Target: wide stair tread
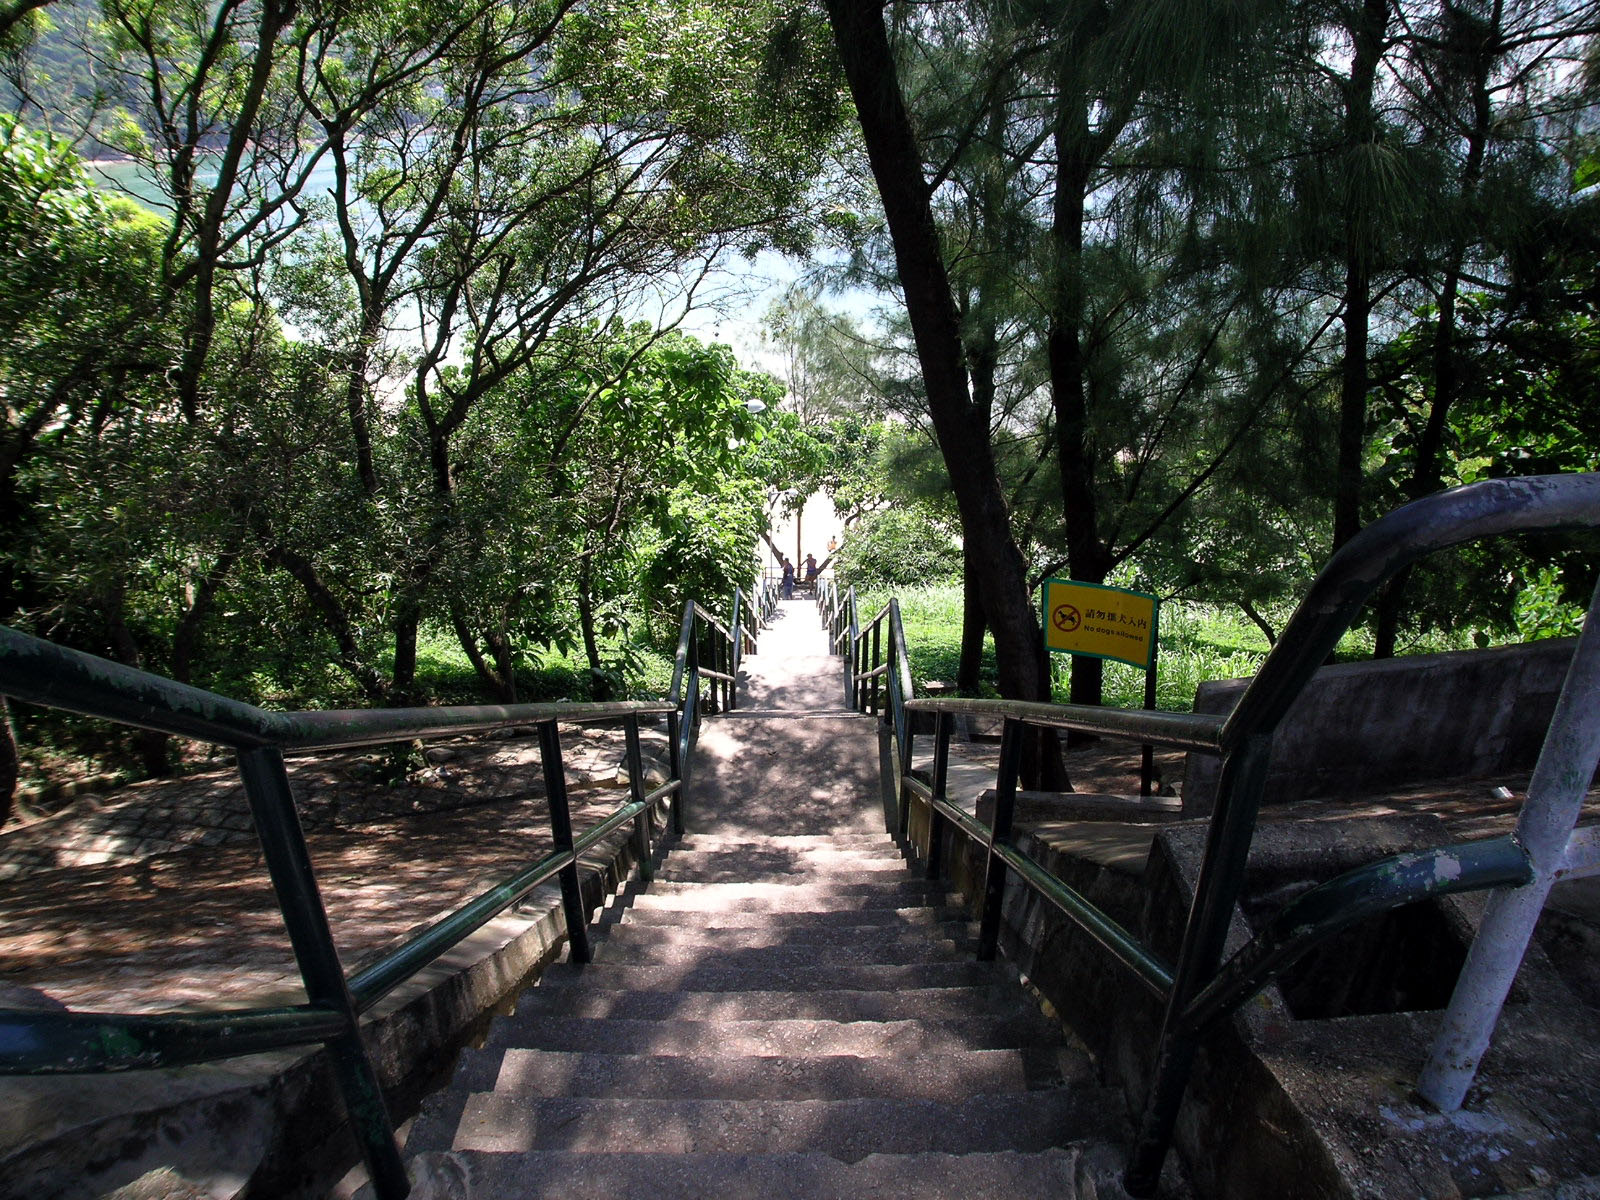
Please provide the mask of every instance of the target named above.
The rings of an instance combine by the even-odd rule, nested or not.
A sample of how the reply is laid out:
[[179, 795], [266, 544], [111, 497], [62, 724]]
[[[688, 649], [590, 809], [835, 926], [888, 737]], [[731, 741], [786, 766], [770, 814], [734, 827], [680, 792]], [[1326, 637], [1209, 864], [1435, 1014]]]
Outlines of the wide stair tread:
[[[826, 860], [791, 859], [782, 867], [775, 866], [762, 871], [760, 878], [776, 883], [918, 882], [922, 876], [909, 869], [902, 859], [885, 857]], [[662, 880], [683, 883], [738, 883], [750, 880], [753, 874], [738, 863], [738, 855], [719, 855], [680, 859], [676, 855], [667, 863], [660, 876]]]
[[921, 945], [897, 936], [877, 943], [858, 939], [839, 943], [790, 943], [771, 945], [738, 946], [656, 943], [646, 941], [614, 942], [609, 939], [595, 951], [598, 965], [691, 965], [713, 962], [723, 966], [748, 968], [818, 965], [884, 965], [953, 962], [960, 946], [953, 940], [931, 938]]
[[711, 850], [764, 853], [781, 850], [810, 851], [867, 850], [884, 854], [893, 853], [893, 847], [884, 834], [848, 834], [767, 834], [757, 835], [719, 834], [686, 834], [672, 844], [672, 853], [677, 854], [683, 851]]
[[962, 1017], [939, 1020], [912, 1019], [844, 1021], [803, 1019], [708, 1021], [570, 1018], [528, 1013], [495, 1024], [488, 1041], [489, 1047], [510, 1046], [558, 1050], [701, 1057], [789, 1055], [799, 1056], [838, 1055], [886, 1056], [1058, 1044], [1059, 1036], [1038, 1014]]
[[497, 1152], [559, 1149], [591, 1152], [750, 1153], [820, 1152], [851, 1163], [873, 1154], [978, 1153], [1006, 1150], [1043, 1151], [1060, 1146], [1064, 1129], [1080, 1137], [1107, 1137], [1118, 1133], [1116, 1111], [1099, 1088], [1062, 1088], [1039, 1091], [981, 1094], [950, 1103], [928, 1100], [875, 1098], [787, 1100], [534, 1098], [493, 1093], [470, 1094], [448, 1145], [430, 1143], [431, 1131], [413, 1131], [414, 1150], [473, 1150]]
[[857, 910], [847, 913], [805, 910], [784, 912], [752, 911], [708, 913], [699, 910], [622, 908], [604, 922], [609, 927], [628, 927], [712, 929], [750, 928], [755, 929], [791, 929], [918, 930], [941, 928], [955, 922], [964, 922], [963, 914], [952, 908], [919, 906]]
[[536, 1013], [546, 1016], [656, 1020], [859, 1020], [935, 1019], [991, 1015], [1016, 1010], [1026, 1011], [1029, 1003], [1014, 985], [932, 988], [909, 991], [883, 991], [839, 989], [825, 992], [801, 992], [782, 990], [719, 992], [683, 990], [609, 990], [601, 987], [602, 975], [595, 975], [595, 985], [582, 987], [540, 987], [527, 990], [518, 1001], [517, 1016]]
[[[542, 1050], [511, 1046], [466, 1056], [455, 1082], [459, 1095], [482, 1092], [529, 1096], [578, 1096], [590, 1098], [733, 1099], [901, 1098], [955, 1101], [971, 1095], [1032, 1090], [1090, 1081], [1093, 1073], [1086, 1055], [1063, 1048], [1032, 1047], [918, 1054], [895, 1058], [873, 1055], [758, 1055], [697, 1058], [677, 1055], [653, 1056], [597, 1052]], [[428, 1113], [441, 1107], [430, 1102]]]
[[597, 950], [609, 962], [612, 949], [626, 947], [696, 947], [712, 952], [782, 947], [838, 948], [851, 946], [888, 947], [941, 945], [950, 954], [969, 950], [974, 928], [965, 921], [950, 921], [910, 928], [805, 924], [785, 926], [729, 927], [718, 925], [647, 925], [619, 923], [610, 928]]
[[[770, 885], [766, 890], [717, 894], [699, 890], [677, 890], [647, 891], [634, 897], [634, 912], [705, 912], [710, 915], [725, 912], [868, 912], [875, 909], [901, 909], [919, 904], [944, 904], [947, 898], [944, 891], [915, 883], [897, 883], [888, 887], [845, 891], [789, 885]], [[704, 883], [701, 888], [722, 888], [723, 883]]]
[[1016, 979], [1015, 973], [1002, 965], [972, 961], [887, 965], [821, 965], [734, 967], [703, 963], [660, 965], [555, 964], [545, 970], [543, 986], [597, 986], [620, 989], [657, 991], [677, 989], [714, 992], [775, 990], [810, 992], [836, 990], [895, 990], [908, 988], [981, 986]]
[[1105, 1184], [1115, 1180], [1119, 1164], [1114, 1154], [1085, 1154], [1076, 1147], [1031, 1153], [871, 1155], [852, 1164], [818, 1153], [730, 1154], [618, 1153], [599, 1155], [561, 1151], [506, 1153], [463, 1152], [425, 1155], [417, 1169], [431, 1180], [441, 1180], [439, 1193], [516, 1200], [615, 1200], [639, 1196], [657, 1200], [815, 1200], [819, 1198], [916, 1196], [919, 1200], [963, 1200], [998, 1196], [1072, 1198], [1115, 1195]]

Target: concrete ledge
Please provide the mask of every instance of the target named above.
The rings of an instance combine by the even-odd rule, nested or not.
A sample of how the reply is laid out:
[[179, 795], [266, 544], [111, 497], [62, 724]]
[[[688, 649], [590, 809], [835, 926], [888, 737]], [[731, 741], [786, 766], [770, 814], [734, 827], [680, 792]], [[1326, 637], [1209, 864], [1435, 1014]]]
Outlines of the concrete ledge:
[[[1537, 944], [1530, 949], [1477, 1087], [1462, 1112], [1445, 1118], [1421, 1105], [1412, 1089], [1440, 1014], [1433, 1011], [1382, 1011], [1322, 1018], [1297, 1018], [1277, 985], [1264, 991], [1206, 1040], [1178, 1121], [1175, 1144], [1198, 1196], [1243, 1200], [1383, 1200], [1403, 1196], [1461, 1198], [1515, 1194], [1575, 1196], [1600, 1169], [1600, 1014], [1575, 996]], [[1140, 1112], [1149, 1085], [1163, 1005], [1099, 945], [1013, 876], [1002, 901], [1001, 948], [1095, 1055], [1104, 1081], [1120, 1087], [1132, 1112]], [[1157, 825], [1099, 822], [1102, 837], [1123, 850], [1109, 855], [1086, 834], [1087, 822], [1041, 822], [1019, 833], [1022, 849], [1174, 963], [1203, 850], [1207, 824], [1190, 820]], [[1440, 818], [1428, 815], [1328, 819], [1272, 822], [1258, 829], [1245, 908], [1268, 911], [1306, 887], [1385, 854], [1449, 840]], [[942, 848], [945, 875], [969, 898], [982, 895], [982, 847], [946, 822]], [[1481, 895], [1431, 901], [1440, 927], [1464, 950], [1482, 911]], [[1330, 941], [1326, 972], [1355, 971], [1362, 956]], [[928, 811], [918, 800], [911, 811], [911, 839], [920, 852], [927, 846]], [[1252, 935], [1245, 910], [1235, 910], [1226, 953], [1232, 953]], [[1379, 956], [1389, 952], [1381, 931], [1364, 935]]]
[[[1531, 767], [1539, 752], [1576, 640], [1558, 639], [1480, 651], [1463, 651], [1330, 666], [1319, 669], [1284, 718], [1273, 739], [1264, 803], [1270, 804], [1337, 795], [1375, 792], [1388, 787], [1456, 777], [1498, 775]], [[1214, 805], [1220, 760], [1214, 755], [1188, 754], [1182, 796], [1185, 816], [1207, 816]], [[1231, 712], [1250, 679], [1204, 681], [1197, 688], [1194, 711], [1210, 715]]]
[[[186, 1068], [112, 1075], [0, 1078], [0, 1200], [91, 1200], [102, 1197], [246, 1198], [323, 1196], [359, 1159], [323, 1049], [313, 1048], [251, 1056]], [[411, 1116], [428, 1088], [447, 1078], [457, 1054], [559, 954], [567, 938], [556, 885], [537, 888], [521, 905], [490, 922], [396, 990], [363, 1019], [363, 1032], [396, 1122]], [[599, 843], [582, 859], [584, 899], [591, 912], [600, 907], [636, 866], [630, 825]], [[304, 994], [259, 997], [259, 1003], [302, 1003]], [[666, 801], [653, 813], [655, 828], [665, 828]]]

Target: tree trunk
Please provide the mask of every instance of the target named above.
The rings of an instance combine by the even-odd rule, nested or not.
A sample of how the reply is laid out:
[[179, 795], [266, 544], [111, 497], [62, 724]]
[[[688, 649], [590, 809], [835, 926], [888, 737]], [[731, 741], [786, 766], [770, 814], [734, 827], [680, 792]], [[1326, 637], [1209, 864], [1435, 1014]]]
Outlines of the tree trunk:
[[[1417, 445], [1412, 477], [1407, 487], [1408, 498], [1416, 501], [1441, 489], [1444, 481], [1443, 451], [1449, 411], [1460, 393], [1462, 374], [1458, 345], [1457, 308], [1468, 237], [1460, 232], [1452, 239], [1442, 284], [1431, 351], [1433, 386], [1427, 419]], [[1492, 111], [1488, 87], [1491, 56], [1480, 56], [1472, 82], [1473, 118], [1468, 137], [1467, 155], [1462, 167], [1460, 204], [1469, 213], [1478, 191], [1487, 139], [1490, 134]], [[1378, 596], [1374, 658], [1386, 658], [1394, 656], [1411, 567], [1398, 572]], [[1499, 41], [1501, 8], [1494, 6], [1493, 39]]]
[[0, 827], [4, 826], [12, 811], [20, 770], [20, 755], [8, 703], [5, 697], [0, 696]]
[[576, 596], [582, 641], [590, 669], [592, 684], [592, 698], [598, 700], [609, 699], [609, 687], [606, 685], [596, 632], [589, 560], [585, 559], [580, 566], [577, 579]]
[[497, 700], [504, 703], [515, 703], [514, 678], [509, 682], [485, 659], [467, 619], [464, 607], [459, 600], [452, 600], [450, 607], [452, 627], [464, 652], [468, 658], [480, 680]]
[[415, 598], [404, 594], [399, 601], [391, 628], [394, 639], [394, 662], [390, 687], [391, 698], [396, 703], [402, 705], [416, 702], [419, 698], [416, 693], [416, 675], [421, 608]]
[[977, 696], [979, 688], [985, 637], [987, 626], [978, 579], [978, 567], [973, 556], [964, 549], [962, 637], [956, 683], [957, 691], [962, 695]]
[[[1042, 701], [1050, 699], [1049, 675], [1040, 627], [1031, 599], [1023, 556], [1014, 541], [994, 459], [988, 423], [971, 404], [959, 321], [942, 255], [920, 151], [905, 108], [879, 5], [871, 0], [827, 0], [829, 18], [860, 121], [870, 163], [883, 203], [924, 383], [929, 413], [956, 498], [967, 548], [977, 569], [983, 608], [994, 636], [1000, 690], [1004, 697]], [[1031, 785], [1067, 787], [1057, 739], [1047, 730], [1048, 737], [1029, 736], [1023, 768]]]
[[[1052, 239], [1055, 255], [1056, 289], [1046, 336], [1069, 574], [1075, 581], [1102, 584], [1111, 564], [1099, 535], [1095, 488], [1095, 467], [1090, 445], [1087, 370], [1082, 334], [1086, 310], [1083, 271], [1083, 227], [1094, 158], [1085, 101], [1069, 67], [1063, 70], [1058, 119], [1054, 137], [1057, 167], [1052, 216]], [[1075, 704], [1100, 705], [1103, 697], [1103, 660], [1074, 654], [1070, 667], [1070, 699]], [[1067, 740], [1070, 745], [1096, 740], [1093, 736], [1073, 731]]]
[[[1382, 218], [1369, 209], [1374, 200], [1350, 186], [1343, 203], [1345, 271], [1343, 306], [1344, 343], [1339, 412], [1338, 455], [1333, 517], [1333, 550], [1337, 550], [1361, 529], [1362, 471], [1367, 408], [1369, 324], [1372, 305], [1371, 280], [1374, 226]], [[1373, 106], [1375, 82], [1390, 16], [1387, 0], [1363, 0], [1352, 34], [1353, 54], [1345, 100], [1345, 154], [1354, 161], [1358, 148], [1371, 147], [1378, 140], [1378, 125]]]
[[384, 703], [387, 689], [377, 671], [364, 660], [348, 615], [336, 597], [320, 577], [310, 560], [281, 544], [269, 549], [268, 556], [273, 563], [286, 571], [302, 586], [313, 606], [318, 610], [339, 648], [341, 664], [359, 684], [365, 697], [374, 704]]
[[376, 496], [380, 486], [375, 466], [372, 435], [368, 409], [371, 399], [371, 384], [367, 376], [372, 364], [372, 353], [381, 336], [381, 310], [375, 308], [364, 315], [356, 346], [349, 365], [346, 383], [346, 406], [353, 446], [356, 455], [357, 475], [363, 490], [369, 496]]
[[495, 627], [486, 631], [485, 641], [495, 662], [497, 675], [502, 682], [502, 695], [505, 703], [516, 703], [518, 699], [515, 669], [515, 658], [509, 633], [505, 628]]
[[[103, 612], [110, 641], [118, 660], [128, 666], [142, 670], [144, 666], [143, 654], [125, 620], [122, 589], [119, 584], [103, 603]], [[141, 729], [135, 732], [135, 744], [143, 772], [151, 778], [164, 778], [172, 773], [168, 736], [155, 730]]]
[[1369, 277], [1365, 263], [1352, 257], [1347, 262], [1344, 311], [1344, 343], [1340, 393], [1336, 483], [1333, 517], [1333, 549], [1337, 550], [1361, 529], [1361, 507], [1363, 492], [1362, 460], [1365, 442], [1368, 340], [1368, 326], [1371, 310]]
[[199, 651], [201, 633], [222, 584], [239, 556], [239, 550], [231, 548], [222, 553], [198, 585], [186, 611], [181, 616], [173, 634], [172, 679], [184, 683], [192, 683], [194, 661]]

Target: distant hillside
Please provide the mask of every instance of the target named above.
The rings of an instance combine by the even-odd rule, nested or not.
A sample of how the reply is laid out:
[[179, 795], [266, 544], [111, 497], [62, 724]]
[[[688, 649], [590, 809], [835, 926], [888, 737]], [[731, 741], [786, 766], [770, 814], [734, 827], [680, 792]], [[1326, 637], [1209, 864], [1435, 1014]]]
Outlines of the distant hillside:
[[64, 137], [82, 140], [82, 153], [89, 158], [118, 152], [103, 139], [121, 99], [119, 79], [103, 66], [103, 40], [97, 30], [98, 7], [83, 0], [58, 0], [44, 10], [45, 26], [23, 54], [18, 69], [0, 80], [0, 102], [30, 126], [47, 128]]

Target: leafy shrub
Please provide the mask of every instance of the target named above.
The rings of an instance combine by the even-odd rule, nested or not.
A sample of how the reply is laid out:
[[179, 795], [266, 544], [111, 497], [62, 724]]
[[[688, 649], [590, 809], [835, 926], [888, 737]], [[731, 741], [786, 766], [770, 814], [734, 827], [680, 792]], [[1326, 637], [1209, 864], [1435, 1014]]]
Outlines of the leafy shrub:
[[858, 591], [912, 587], [960, 581], [963, 554], [952, 529], [946, 522], [922, 506], [912, 505], [892, 508], [866, 516], [850, 528], [834, 561], [838, 579], [846, 586], [855, 586]]

